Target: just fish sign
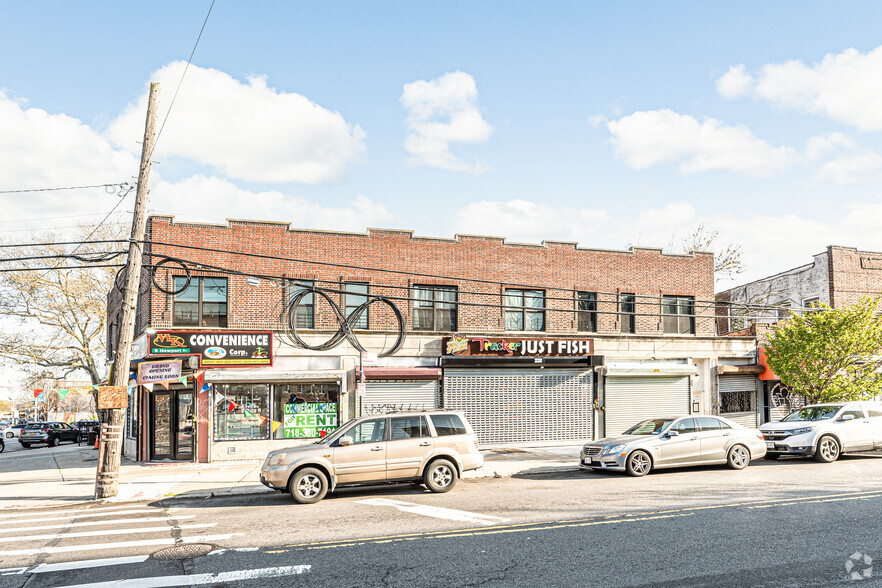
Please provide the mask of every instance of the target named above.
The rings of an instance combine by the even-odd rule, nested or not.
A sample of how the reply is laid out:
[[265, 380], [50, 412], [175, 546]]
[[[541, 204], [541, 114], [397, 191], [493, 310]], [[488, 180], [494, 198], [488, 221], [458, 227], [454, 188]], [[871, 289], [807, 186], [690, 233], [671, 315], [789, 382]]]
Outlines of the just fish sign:
[[149, 336], [148, 353], [150, 357], [164, 357], [199, 356], [201, 367], [227, 367], [272, 366], [272, 352], [273, 338], [271, 332], [251, 331], [161, 331]]
[[558, 339], [492, 338], [469, 338], [456, 335], [442, 339], [442, 348], [445, 355], [473, 356], [518, 357], [571, 356], [581, 356], [594, 355], [593, 339]]

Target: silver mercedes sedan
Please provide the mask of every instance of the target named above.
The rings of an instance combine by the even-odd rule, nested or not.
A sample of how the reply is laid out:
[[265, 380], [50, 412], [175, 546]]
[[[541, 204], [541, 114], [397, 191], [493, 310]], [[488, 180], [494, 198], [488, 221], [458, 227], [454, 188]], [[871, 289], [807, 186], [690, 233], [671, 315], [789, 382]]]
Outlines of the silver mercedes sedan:
[[584, 470], [598, 469], [624, 471], [633, 476], [643, 476], [653, 469], [715, 464], [727, 464], [730, 468], [738, 470], [745, 468], [751, 460], [765, 457], [766, 445], [763, 435], [759, 430], [745, 427], [722, 417], [693, 415], [681, 417], [648, 419], [635, 425], [619, 436], [605, 438], [585, 444], [580, 455], [580, 468]]

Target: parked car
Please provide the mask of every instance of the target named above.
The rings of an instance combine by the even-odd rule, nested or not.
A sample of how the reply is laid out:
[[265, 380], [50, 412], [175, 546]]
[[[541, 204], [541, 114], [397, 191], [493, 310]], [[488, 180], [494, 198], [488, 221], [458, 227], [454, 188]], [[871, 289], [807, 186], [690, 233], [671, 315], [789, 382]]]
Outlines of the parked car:
[[5, 449], [5, 443], [2, 437], [0, 437], [0, 453], [2, 453]]
[[829, 463], [835, 461], [844, 453], [882, 449], [882, 403], [872, 402], [846, 402], [810, 405], [797, 410], [777, 422], [766, 423], [760, 427], [767, 444], [767, 459], [776, 459], [783, 455], [813, 456], [817, 461]]
[[21, 430], [27, 425], [23, 424], [14, 424], [6, 426], [2, 430], [2, 437], [9, 438], [15, 438], [20, 437]]
[[453, 488], [462, 472], [483, 466], [483, 458], [479, 452], [477, 438], [462, 412], [446, 411], [396, 413], [361, 417], [347, 423], [317, 443], [269, 452], [261, 470], [260, 481], [266, 486], [279, 491], [289, 492], [297, 503], [315, 503], [340, 486], [419, 480], [432, 492], [447, 492]]
[[654, 469], [714, 464], [727, 464], [730, 468], [738, 470], [745, 468], [752, 460], [765, 456], [766, 448], [762, 434], [756, 429], [750, 429], [722, 417], [694, 415], [681, 417], [648, 419], [636, 424], [619, 436], [609, 437], [585, 444], [580, 455], [580, 468], [584, 470], [601, 469], [605, 470], [624, 471], [633, 476], [642, 476]]
[[45, 422], [41, 423], [33, 423], [25, 426], [20, 435], [19, 441], [24, 448], [29, 448], [32, 444], [45, 443], [50, 446], [56, 447], [63, 441], [70, 441], [76, 443], [79, 441], [79, 430], [66, 423], [60, 422]]

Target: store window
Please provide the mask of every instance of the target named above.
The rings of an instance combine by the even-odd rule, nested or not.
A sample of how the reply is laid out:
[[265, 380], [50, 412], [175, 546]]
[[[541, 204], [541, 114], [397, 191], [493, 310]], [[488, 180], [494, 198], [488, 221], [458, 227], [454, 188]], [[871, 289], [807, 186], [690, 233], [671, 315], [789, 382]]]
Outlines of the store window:
[[505, 329], [509, 331], [545, 331], [545, 291], [539, 290], [507, 289], [505, 291]]
[[188, 286], [186, 277], [174, 277], [174, 284], [175, 292], [187, 285], [186, 289], [174, 296], [173, 325], [178, 326], [227, 327], [227, 278], [192, 277]]
[[623, 293], [619, 295], [619, 315], [621, 330], [622, 333], [635, 333], [636, 297], [634, 293]]
[[218, 441], [262, 439], [269, 439], [270, 424], [269, 413], [269, 384], [231, 384], [229, 385], [215, 385], [215, 423], [214, 440]]
[[413, 330], [422, 330], [452, 332], [457, 330], [457, 313], [456, 309], [457, 295], [457, 287], [450, 287], [415, 285], [413, 289]]
[[577, 292], [578, 314], [578, 331], [596, 332], [597, 320], [597, 296], [596, 292], [581, 292]]
[[137, 426], [137, 395], [138, 387], [129, 387], [128, 391], [126, 419], [126, 438], [136, 438]]
[[[294, 324], [297, 329], [314, 329], [314, 304], [315, 295], [311, 292], [301, 298], [294, 314]], [[288, 285], [288, 300], [290, 300], [296, 295], [306, 289], [310, 289], [314, 287], [314, 281], [299, 280], [294, 281], [290, 281]]]
[[662, 301], [663, 325], [663, 329], [665, 333], [679, 334], [694, 334], [694, 298], [691, 296], [663, 296]]
[[720, 414], [732, 413], [753, 412], [756, 410], [755, 401], [756, 395], [754, 391], [731, 391], [720, 393]]
[[[352, 317], [356, 310], [368, 300], [368, 283], [360, 283], [348, 282], [344, 284], [344, 295], [345, 313], [348, 318]], [[354, 322], [350, 323], [353, 328], [360, 329], [368, 329], [368, 310], [366, 307]]]
[[339, 385], [335, 383], [306, 383], [274, 385], [273, 420], [283, 423], [273, 432], [273, 439], [320, 438], [339, 427]]

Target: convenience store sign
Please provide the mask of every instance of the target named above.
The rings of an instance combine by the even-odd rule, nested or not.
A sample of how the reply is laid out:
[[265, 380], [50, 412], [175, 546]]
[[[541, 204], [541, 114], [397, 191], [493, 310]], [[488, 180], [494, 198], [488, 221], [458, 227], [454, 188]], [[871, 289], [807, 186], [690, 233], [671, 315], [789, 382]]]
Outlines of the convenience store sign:
[[285, 439], [308, 438], [318, 438], [335, 430], [339, 426], [337, 417], [338, 403], [298, 403], [284, 405], [283, 435]]

